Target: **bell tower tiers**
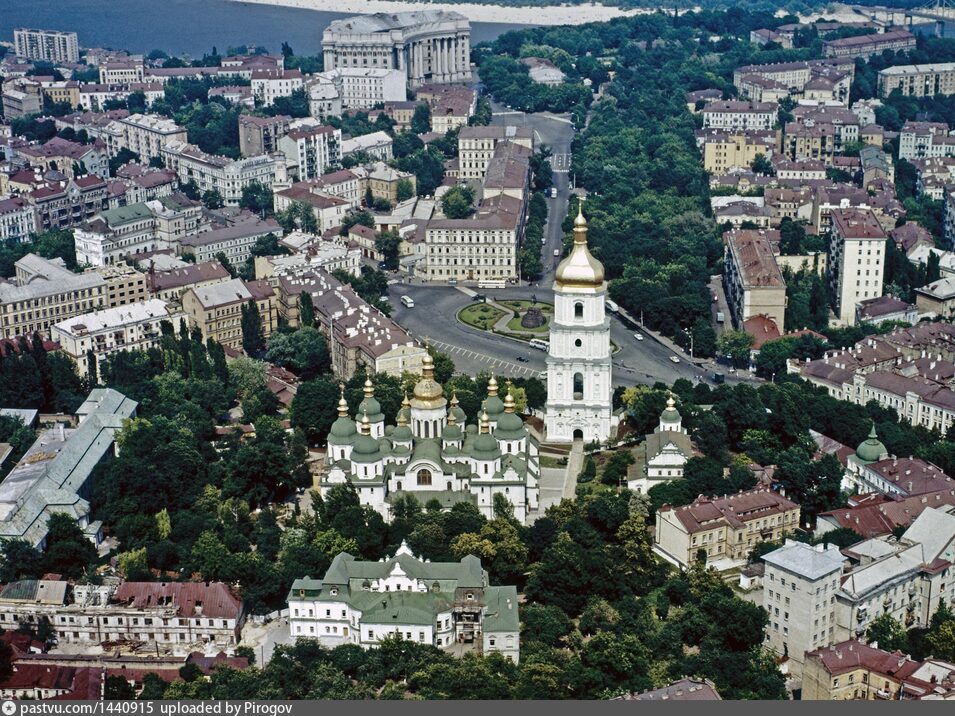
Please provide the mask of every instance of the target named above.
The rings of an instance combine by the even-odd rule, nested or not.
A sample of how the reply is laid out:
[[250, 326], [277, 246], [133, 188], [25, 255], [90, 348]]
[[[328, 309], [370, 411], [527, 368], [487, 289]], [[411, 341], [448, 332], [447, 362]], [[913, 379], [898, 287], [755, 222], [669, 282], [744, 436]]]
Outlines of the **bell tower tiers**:
[[612, 402], [610, 324], [605, 308], [607, 289], [602, 264], [590, 254], [587, 244], [587, 224], [582, 212], [582, 202], [573, 226], [574, 241], [571, 253], [558, 265], [554, 285], [554, 312], [550, 332], [547, 365], [547, 398], [545, 424], [547, 441], [569, 442], [581, 437], [585, 442], [604, 441], [610, 436], [612, 428]]

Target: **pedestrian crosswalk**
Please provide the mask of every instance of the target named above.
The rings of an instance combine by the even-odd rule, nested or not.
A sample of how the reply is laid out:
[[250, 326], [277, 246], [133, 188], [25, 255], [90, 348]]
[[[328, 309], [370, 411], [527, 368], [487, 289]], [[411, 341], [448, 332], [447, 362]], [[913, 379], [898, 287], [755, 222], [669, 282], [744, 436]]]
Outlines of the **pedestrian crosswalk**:
[[565, 173], [569, 172], [572, 160], [572, 153], [556, 153], [551, 155], [550, 160], [551, 167], [554, 172]]
[[457, 356], [487, 364], [489, 368], [499, 375], [512, 375], [516, 377], [530, 377], [538, 375], [540, 371], [527, 365], [523, 365], [498, 358], [474, 350], [432, 339], [424, 338], [424, 342], [438, 350], [448, 354], [452, 357]]

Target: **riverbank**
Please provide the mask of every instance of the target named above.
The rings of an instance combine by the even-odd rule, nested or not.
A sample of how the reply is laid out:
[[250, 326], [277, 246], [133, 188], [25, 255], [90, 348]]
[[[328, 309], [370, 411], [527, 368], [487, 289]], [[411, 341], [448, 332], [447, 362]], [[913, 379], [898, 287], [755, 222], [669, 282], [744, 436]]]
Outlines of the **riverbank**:
[[624, 9], [612, 6], [594, 5], [565, 5], [534, 7], [513, 7], [498, 5], [471, 3], [417, 3], [398, 0], [229, 0], [233, 2], [273, 5], [318, 11], [351, 14], [366, 14], [408, 12], [422, 9], [456, 11], [467, 17], [473, 23], [498, 23], [528, 25], [563, 25], [605, 21], [609, 19], [656, 11], [641, 9]]

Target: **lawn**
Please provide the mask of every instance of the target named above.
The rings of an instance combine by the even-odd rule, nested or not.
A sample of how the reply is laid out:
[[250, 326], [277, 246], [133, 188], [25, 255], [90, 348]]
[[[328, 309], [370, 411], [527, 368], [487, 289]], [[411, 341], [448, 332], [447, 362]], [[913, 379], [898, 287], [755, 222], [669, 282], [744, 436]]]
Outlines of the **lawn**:
[[506, 313], [497, 308], [483, 303], [479, 303], [470, 305], [462, 309], [458, 314], [458, 319], [466, 324], [481, 330], [490, 331], [493, 327]]

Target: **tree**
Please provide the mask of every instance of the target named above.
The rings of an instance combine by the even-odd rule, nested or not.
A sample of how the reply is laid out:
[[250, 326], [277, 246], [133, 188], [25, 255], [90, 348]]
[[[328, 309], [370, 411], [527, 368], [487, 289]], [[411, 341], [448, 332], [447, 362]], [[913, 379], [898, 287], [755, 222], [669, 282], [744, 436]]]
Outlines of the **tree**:
[[299, 322], [301, 327], [313, 327], [315, 322], [315, 314], [314, 307], [311, 296], [307, 291], [303, 291], [299, 296], [298, 302], [299, 308]]
[[224, 206], [223, 198], [220, 192], [216, 189], [209, 189], [202, 196], [202, 201], [208, 208], [213, 210], [220, 209]]
[[96, 550], [89, 538], [85, 535], [75, 519], [64, 513], [55, 513], [49, 517], [47, 525], [47, 535], [43, 561], [45, 571], [62, 574], [66, 579], [78, 579], [94, 561], [97, 556]]
[[400, 203], [414, 197], [415, 193], [413, 182], [406, 178], [400, 178], [396, 185], [396, 201]]
[[139, 161], [139, 155], [124, 147], [117, 152], [109, 161], [109, 175], [115, 177], [117, 174], [118, 169], [127, 164], [127, 163]]
[[251, 211], [263, 217], [273, 214], [273, 192], [269, 187], [257, 181], [252, 181], [242, 189], [240, 203], [240, 207]]
[[744, 331], [734, 330], [726, 330], [721, 334], [717, 340], [717, 349], [721, 354], [726, 355], [733, 361], [734, 366], [739, 367], [744, 367], [748, 366], [750, 358], [750, 350], [754, 340], [752, 336]]
[[877, 642], [880, 649], [891, 652], [898, 650], [906, 651], [909, 649], [908, 636], [904, 626], [889, 614], [882, 614], [874, 619], [870, 624], [866, 632], [866, 641], [870, 643]]
[[304, 327], [290, 334], [275, 333], [270, 337], [266, 357], [266, 361], [280, 365], [294, 372], [303, 380], [310, 380], [331, 370], [331, 362], [325, 339], [319, 331], [312, 327]]
[[754, 158], [750, 167], [755, 174], [770, 175], [774, 174], [772, 165], [765, 155], [762, 153], [757, 153]]
[[339, 389], [336, 383], [328, 379], [321, 378], [300, 384], [290, 407], [290, 420], [293, 427], [300, 428], [304, 431], [310, 443], [314, 444], [324, 441], [332, 424], [337, 416], [337, 407], [339, 396]]
[[429, 132], [431, 128], [431, 109], [429, 103], [423, 102], [416, 107], [411, 120], [410, 127], [411, 131], [415, 134], [423, 134]]
[[446, 217], [450, 219], [461, 219], [469, 217], [474, 211], [473, 205], [474, 197], [474, 191], [469, 186], [460, 184], [454, 186], [442, 195], [441, 200], [442, 210]]
[[106, 700], [132, 700], [136, 698], [136, 693], [134, 688], [124, 676], [120, 675], [108, 675], [105, 681], [103, 698]]
[[242, 347], [249, 356], [257, 355], [265, 349], [265, 339], [262, 318], [254, 300], [250, 299], [241, 309]]

